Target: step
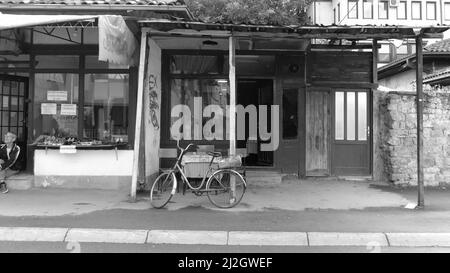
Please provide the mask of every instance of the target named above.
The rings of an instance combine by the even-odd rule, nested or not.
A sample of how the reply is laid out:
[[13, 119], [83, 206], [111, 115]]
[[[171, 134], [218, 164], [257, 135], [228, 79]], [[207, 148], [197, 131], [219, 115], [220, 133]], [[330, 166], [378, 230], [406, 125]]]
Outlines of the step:
[[8, 188], [12, 190], [27, 190], [32, 188], [34, 184], [34, 176], [30, 174], [23, 173], [19, 173], [8, 178], [7, 181]]
[[282, 174], [278, 172], [274, 171], [263, 171], [247, 170], [246, 173], [246, 178], [247, 182], [250, 186], [254, 185], [263, 186], [277, 185], [281, 184], [282, 180]]

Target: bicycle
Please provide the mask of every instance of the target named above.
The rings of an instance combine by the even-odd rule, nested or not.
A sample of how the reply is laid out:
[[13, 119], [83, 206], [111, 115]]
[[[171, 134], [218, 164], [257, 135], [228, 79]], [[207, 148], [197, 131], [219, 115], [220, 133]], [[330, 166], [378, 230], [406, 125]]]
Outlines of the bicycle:
[[[155, 208], [163, 208], [171, 199], [176, 192], [178, 182], [177, 175], [179, 175], [183, 184], [188, 186], [195, 195], [200, 196], [206, 193], [211, 203], [219, 208], [231, 208], [240, 203], [245, 192], [247, 185], [244, 177], [237, 171], [233, 169], [238, 166], [224, 166], [219, 159], [217, 169], [212, 166], [214, 160], [222, 157], [221, 152], [207, 152], [211, 157], [209, 164], [208, 169], [204, 174], [200, 185], [194, 187], [186, 176], [182, 167], [180, 164], [183, 157], [190, 148], [196, 146], [191, 142], [185, 149], [181, 148], [177, 140], [177, 146], [180, 153], [172, 168], [161, 173], [156, 179], [151, 188], [150, 195], [150, 199], [151, 205]], [[230, 162], [230, 158], [222, 160], [222, 162]]]

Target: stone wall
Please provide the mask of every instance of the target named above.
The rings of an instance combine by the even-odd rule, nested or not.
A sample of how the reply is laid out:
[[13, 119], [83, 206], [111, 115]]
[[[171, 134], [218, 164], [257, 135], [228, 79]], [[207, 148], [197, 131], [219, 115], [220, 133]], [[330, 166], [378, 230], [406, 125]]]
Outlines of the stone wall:
[[[417, 185], [416, 139], [417, 135], [416, 126], [416, 114], [415, 93], [407, 92], [385, 92], [375, 91], [374, 96], [374, 178], [387, 180], [397, 185]], [[424, 128], [423, 132], [424, 138], [424, 180], [426, 186], [438, 186], [450, 183], [450, 89], [437, 89], [426, 86], [424, 92]]]

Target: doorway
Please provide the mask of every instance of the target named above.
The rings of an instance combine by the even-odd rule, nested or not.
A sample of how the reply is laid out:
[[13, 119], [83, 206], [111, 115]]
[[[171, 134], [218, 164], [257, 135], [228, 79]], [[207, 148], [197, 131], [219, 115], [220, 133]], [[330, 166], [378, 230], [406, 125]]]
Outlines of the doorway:
[[18, 159], [17, 164], [22, 170], [26, 170], [27, 146], [27, 126], [26, 122], [27, 112], [28, 111], [26, 102], [28, 97], [28, 78], [8, 75], [0, 75], [0, 103], [1, 107], [0, 116], [0, 131], [3, 143], [3, 136], [8, 132], [14, 133], [17, 137], [16, 144], [20, 147], [21, 151]]
[[[257, 112], [257, 120], [259, 120], [259, 105], [267, 105], [267, 112], [268, 132], [271, 132], [271, 105], [273, 105], [273, 79], [238, 79], [237, 88], [237, 104], [241, 105], [245, 108], [250, 105], [255, 105]], [[273, 166], [273, 161], [274, 155], [273, 151], [260, 151], [261, 144], [270, 142], [270, 140], [266, 141], [261, 141], [259, 137], [252, 139], [249, 132], [249, 124], [250, 126], [248, 115], [246, 115], [245, 122], [245, 140], [237, 140], [237, 149], [245, 149], [247, 156], [244, 163], [248, 166], [260, 166], [262, 167]], [[256, 123], [256, 131], [259, 136], [259, 122]]]

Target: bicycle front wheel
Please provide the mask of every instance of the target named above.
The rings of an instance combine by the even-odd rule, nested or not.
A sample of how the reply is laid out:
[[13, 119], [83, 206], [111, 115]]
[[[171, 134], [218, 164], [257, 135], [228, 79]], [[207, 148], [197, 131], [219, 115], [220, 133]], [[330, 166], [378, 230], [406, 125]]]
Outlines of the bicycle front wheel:
[[246, 188], [246, 184], [243, 178], [240, 174], [233, 170], [229, 169], [225, 169], [214, 172], [208, 180], [206, 187], [207, 191], [207, 195], [210, 201], [216, 206], [220, 208], [230, 208], [236, 206], [241, 200], [245, 192]]
[[150, 201], [151, 205], [155, 208], [163, 208], [170, 200], [174, 194], [176, 190], [177, 181], [175, 176], [173, 172], [168, 173], [163, 173], [159, 175], [153, 184], [150, 193]]

